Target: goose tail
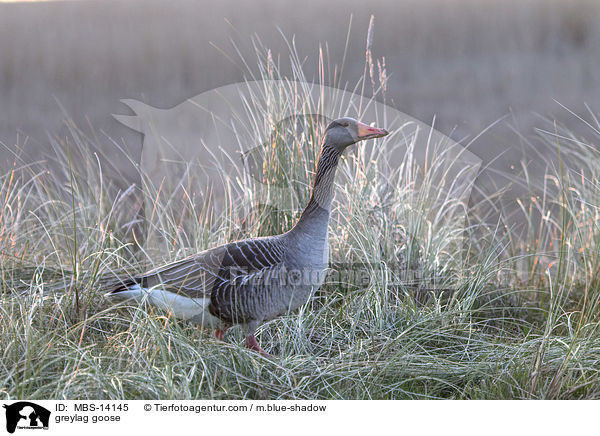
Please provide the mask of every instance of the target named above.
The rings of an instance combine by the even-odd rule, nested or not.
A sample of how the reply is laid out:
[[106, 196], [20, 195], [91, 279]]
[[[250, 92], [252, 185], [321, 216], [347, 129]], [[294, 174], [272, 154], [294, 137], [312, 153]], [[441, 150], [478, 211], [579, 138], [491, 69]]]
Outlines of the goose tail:
[[141, 287], [140, 283], [134, 281], [122, 284], [103, 295], [109, 299], [128, 300], [132, 300], [138, 303], [148, 303], [151, 305], [170, 312], [174, 316], [181, 319], [187, 320], [207, 328], [217, 328], [222, 327], [222, 322], [210, 313], [208, 307], [210, 303], [210, 298], [191, 298], [156, 287], [150, 288]]

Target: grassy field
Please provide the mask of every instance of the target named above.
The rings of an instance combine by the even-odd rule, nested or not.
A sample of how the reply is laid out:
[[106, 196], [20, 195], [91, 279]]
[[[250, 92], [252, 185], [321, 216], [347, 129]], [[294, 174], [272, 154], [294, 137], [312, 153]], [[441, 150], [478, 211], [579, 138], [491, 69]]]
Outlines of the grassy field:
[[[347, 155], [341, 165], [330, 233], [332, 272], [323, 288], [299, 311], [265, 324], [257, 333], [262, 346], [275, 357], [269, 360], [242, 347], [241, 331], [233, 328], [222, 343], [196, 327], [150, 307], [122, 304], [116, 307], [102, 297], [109, 281], [119, 274], [133, 274], [162, 259], [148, 258], [143, 248], [145, 195], [151, 198], [168, 243], [166, 257], [178, 258], [236, 237], [263, 235], [289, 228], [294, 218], [259, 210], [244, 222], [237, 212], [252, 207], [253, 194], [228, 199], [231, 211], [218, 217], [186, 196], [153, 196], [140, 169], [141, 183], [118, 189], [93, 151], [94, 139], [72, 124], [65, 142], [54, 142], [55, 164], [63, 173], [49, 172], [45, 161], [25, 165], [16, 154], [14, 168], [0, 177], [0, 275], [0, 394], [3, 398], [138, 399], [432, 399], [597, 398], [600, 394], [599, 270], [600, 157], [591, 144], [600, 137], [600, 125], [590, 111], [589, 140], [573, 137], [565, 130], [539, 134], [551, 156], [560, 153], [560, 160], [549, 160], [545, 178], [530, 181], [532, 196], [520, 199], [522, 218], [531, 225], [525, 239], [513, 237], [503, 220], [492, 226], [485, 217], [502, 196], [502, 191], [469, 208], [468, 221], [432, 219], [431, 210], [442, 194], [436, 184], [444, 165], [418, 166], [410, 152], [391, 174], [379, 173], [379, 164], [387, 159], [383, 152], [366, 153], [363, 147]], [[275, 151], [293, 157], [295, 150], [310, 150], [306, 159], [270, 159], [265, 180], [292, 175], [304, 190], [298, 196], [298, 209], [307, 195], [318, 148], [309, 135], [296, 136]], [[440, 208], [450, 214], [466, 210], [466, 203], [449, 199]], [[277, 65], [263, 58], [261, 77], [277, 77]], [[344, 275], [335, 265], [359, 265], [361, 275]], [[278, 94], [276, 107], [299, 97], [289, 92]], [[367, 74], [362, 79], [378, 93], [385, 87]], [[239, 192], [244, 180], [231, 178], [231, 192]], [[567, 158], [580, 173], [568, 171], [559, 163]], [[316, 113], [315, 107], [305, 107], [306, 113]], [[299, 67], [295, 79], [304, 78]]]

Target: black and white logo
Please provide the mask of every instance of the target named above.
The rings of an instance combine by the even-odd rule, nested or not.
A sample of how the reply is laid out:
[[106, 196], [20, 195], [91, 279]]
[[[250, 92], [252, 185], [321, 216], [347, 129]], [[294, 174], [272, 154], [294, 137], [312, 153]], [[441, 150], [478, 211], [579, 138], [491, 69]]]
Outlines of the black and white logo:
[[10, 433], [14, 433], [16, 429], [48, 429], [50, 416], [51, 412], [43, 407], [31, 402], [22, 401], [8, 405], [4, 405], [6, 417], [6, 430]]

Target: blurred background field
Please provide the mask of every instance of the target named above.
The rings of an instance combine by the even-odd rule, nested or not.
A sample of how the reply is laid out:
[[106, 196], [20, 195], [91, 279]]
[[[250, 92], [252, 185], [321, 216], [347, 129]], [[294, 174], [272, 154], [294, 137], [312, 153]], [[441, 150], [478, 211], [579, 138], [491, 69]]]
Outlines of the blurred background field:
[[[524, 135], [543, 124], [534, 114], [547, 115], [577, 130], [581, 125], [554, 100], [583, 115], [585, 102], [592, 105], [600, 99], [600, 16], [600, 2], [589, 1], [528, 0], [380, 1], [335, 0], [327, 2], [311, 0], [298, 4], [271, 0], [210, 2], [178, 0], [172, 2], [121, 0], [113, 1], [67, 1], [0, 3], [0, 140], [9, 147], [23, 144], [28, 136], [28, 150], [35, 152], [48, 146], [48, 135], [64, 135], [64, 116], [56, 100], [79, 126], [89, 125], [113, 138], [122, 138], [134, 154], [139, 154], [142, 138], [111, 118], [110, 113], [129, 113], [118, 101], [122, 98], [136, 98], [156, 107], [169, 108], [201, 92], [242, 80], [244, 68], [236, 51], [248, 60], [254, 52], [250, 38], [255, 35], [281, 59], [282, 72], [289, 68], [285, 38], [294, 38], [307, 78], [317, 77], [319, 43], [326, 49], [331, 64], [344, 64], [341, 84], [330, 77], [329, 85], [355, 84], [363, 72], [366, 33], [370, 15], [375, 15], [374, 58], [385, 58], [389, 78], [386, 104], [430, 124], [436, 115], [435, 128], [457, 140], [480, 133], [484, 128], [505, 115]], [[501, 123], [471, 149], [486, 162], [497, 156], [500, 150], [520, 146]], [[101, 134], [98, 139], [108, 147], [109, 142]], [[347, 36], [350, 43], [344, 60], [344, 52]]]

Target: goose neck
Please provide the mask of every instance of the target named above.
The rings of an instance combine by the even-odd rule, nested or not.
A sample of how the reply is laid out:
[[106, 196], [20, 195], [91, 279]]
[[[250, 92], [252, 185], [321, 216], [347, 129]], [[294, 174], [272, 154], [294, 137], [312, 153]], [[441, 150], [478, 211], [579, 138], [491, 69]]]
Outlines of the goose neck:
[[341, 153], [338, 149], [325, 143], [322, 148], [317, 164], [317, 168], [310, 199], [299, 220], [295, 227], [301, 229], [310, 229], [314, 225], [324, 226], [326, 230], [328, 224], [332, 201], [334, 193], [334, 180]]

